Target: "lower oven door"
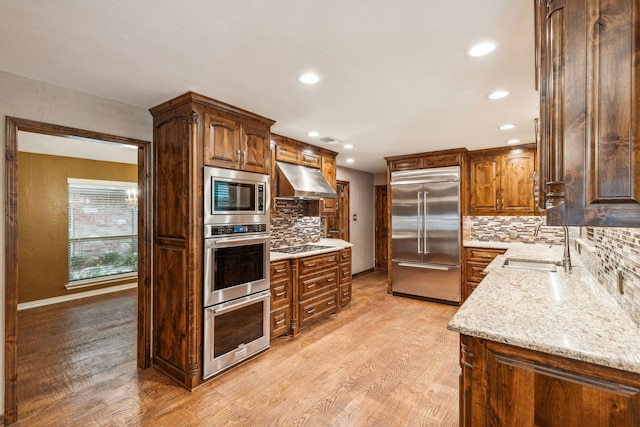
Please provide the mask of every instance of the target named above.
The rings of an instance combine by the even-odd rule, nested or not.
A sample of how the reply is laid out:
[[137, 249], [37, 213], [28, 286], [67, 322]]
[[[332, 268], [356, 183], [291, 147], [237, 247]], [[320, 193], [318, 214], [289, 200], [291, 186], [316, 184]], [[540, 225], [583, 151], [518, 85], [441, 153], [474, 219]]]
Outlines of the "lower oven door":
[[264, 291], [258, 293], [206, 308], [204, 312], [204, 351], [203, 378], [207, 378], [268, 348], [270, 340], [270, 291]]
[[265, 290], [269, 290], [269, 281], [270, 267], [269, 263], [270, 239], [268, 234], [246, 236], [206, 238], [204, 242], [205, 251], [204, 256], [204, 307], [218, 304]]

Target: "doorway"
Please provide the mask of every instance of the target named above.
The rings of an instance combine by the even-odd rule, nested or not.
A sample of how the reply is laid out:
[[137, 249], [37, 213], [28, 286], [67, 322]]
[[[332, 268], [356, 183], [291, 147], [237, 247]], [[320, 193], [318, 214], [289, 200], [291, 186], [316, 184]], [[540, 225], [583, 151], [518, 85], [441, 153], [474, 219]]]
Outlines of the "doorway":
[[150, 366], [151, 326], [151, 202], [150, 168], [151, 162], [151, 146], [150, 142], [85, 130], [11, 117], [7, 117], [6, 121], [5, 170], [6, 183], [5, 192], [5, 423], [10, 424], [17, 421], [17, 348], [18, 330], [17, 326], [18, 284], [18, 197], [18, 132], [26, 132], [70, 138], [88, 139], [118, 144], [124, 144], [137, 147], [138, 169], [137, 177], [139, 193], [138, 198], [138, 268], [137, 279], [138, 283], [137, 294], [138, 318], [137, 366], [143, 369]]
[[337, 194], [336, 209], [336, 216], [327, 218], [327, 237], [349, 241], [349, 182], [338, 180], [336, 190]]

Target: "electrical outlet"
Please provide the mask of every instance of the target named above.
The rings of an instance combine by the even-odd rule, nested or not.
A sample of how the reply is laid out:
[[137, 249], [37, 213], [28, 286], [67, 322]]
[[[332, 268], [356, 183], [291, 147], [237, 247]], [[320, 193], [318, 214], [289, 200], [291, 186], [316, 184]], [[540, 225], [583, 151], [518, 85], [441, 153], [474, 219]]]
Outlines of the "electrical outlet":
[[620, 295], [624, 294], [624, 281], [623, 272], [622, 270], [618, 270], [617, 273], [617, 289]]
[[518, 238], [518, 234], [517, 231], [509, 231], [509, 238], [512, 240], [514, 240]]

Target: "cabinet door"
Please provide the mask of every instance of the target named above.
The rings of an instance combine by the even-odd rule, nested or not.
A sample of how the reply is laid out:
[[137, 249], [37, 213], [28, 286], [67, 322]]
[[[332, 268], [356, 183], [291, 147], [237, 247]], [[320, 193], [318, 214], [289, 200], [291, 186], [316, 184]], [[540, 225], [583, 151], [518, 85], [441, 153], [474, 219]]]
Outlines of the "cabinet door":
[[257, 173], [269, 174], [270, 168], [270, 132], [268, 128], [262, 125], [256, 125], [249, 123], [243, 123], [241, 128], [240, 149], [240, 153], [241, 159], [240, 164], [242, 170]]
[[547, 1], [544, 30], [547, 37], [543, 48], [544, 58], [542, 71], [546, 84], [541, 98], [542, 140], [541, 145], [545, 147], [543, 161], [547, 162], [544, 181], [549, 183], [546, 189], [547, 225], [640, 226], [640, 122], [637, 118], [640, 105], [640, 45], [639, 41], [640, 11], [635, 0], [613, 0], [607, 1], [584, 0], [568, 2]]
[[230, 169], [236, 169], [239, 164], [239, 157], [240, 153], [239, 146], [239, 127], [235, 120], [212, 115], [204, 112], [204, 165], [219, 167]]
[[487, 157], [470, 158], [470, 209], [472, 214], [481, 213], [497, 213], [499, 210], [498, 189], [499, 164], [499, 156], [487, 156]]
[[534, 211], [533, 200], [533, 174], [535, 162], [535, 154], [532, 150], [528, 150], [521, 153], [513, 154], [507, 154], [501, 157], [502, 161], [500, 171], [501, 175], [500, 192], [500, 210], [505, 213], [530, 213]]
[[[321, 171], [323, 175], [335, 190], [337, 189], [336, 176], [337, 178], [336, 167], [336, 161], [335, 157], [323, 155], [321, 159]], [[326, 199], [321, 201], [320, 206], [320, 216], [336, 216], [337, 199]]]

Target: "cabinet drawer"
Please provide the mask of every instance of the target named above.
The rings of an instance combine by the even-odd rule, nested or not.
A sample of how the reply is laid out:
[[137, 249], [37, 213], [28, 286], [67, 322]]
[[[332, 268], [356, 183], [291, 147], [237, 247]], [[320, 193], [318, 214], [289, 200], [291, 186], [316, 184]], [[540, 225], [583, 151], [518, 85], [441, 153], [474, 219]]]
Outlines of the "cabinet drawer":
[[348, 249], [344, 249], [340, 250], [339, 255], [339, 262], [342, 264], [347, 263], [351, 263], [352, 259], [352, 253], [351, 248], [346, 248]]
[[334, 289], [338, 287], [337, 278], [337, 273], [336, 269], [329, 271], [323, 271], [310, 276], [300, 277], [298, 281], [299, 289], [299, 300], [305, 300], [319, 293], [323, 293], [333, 288]]
[[298, 267], [299, 276], [301, 276], [319, 271], [325, 269], [330, 269], [338, 265], [338, 251], [314, 256], [312, 256], [299, 259], [299, 269]]
[[287, 334], [289, 330], [290, 324], [291, 314], [291, 310], [289, 306], [286, 306], [271, 312], [271, 339], [281, 335]]
[[475, 248], [467, 248], [467, 261], [485, 262], [487, 266], [493, 259], [499, 255], [503, 254], [507, 251], [503, 249], [497, 249]]
[[270, 286], [271, 292], [271, 307], [272, 309], [286, 305], [289, 305], [291, 297], [291, 284], [288, 279], [278, 280], [280, 281], [271, 282]]
[[339, 269], [340, 279], [340, 283], [342, 284], [348, 282], [350, 282], [352, 277], [351, 270], [351, 264], [347, 264], [349, 265], [341, 265]]
[[282, 261], [274, 261], [270, 263], [270, 278], [271, 282], [276, 281], [283, 279], [289, 279], [290, 267], [289, 260], [284, 260]]
[[467, 262], [467, 281], [476, 283], [480, 283], [480, 281], [487, 275], [482, 271], [487, 267], [488, 263]]
[[340, 286], [339, 292], [339, 296], [340, 306], [343, 307], [348, 304], [351, 300], [351, 282], [349, 282], [345, 284]]
[[315, 320], [337, 311], [337, 292], [333, 292], [331, 293], [322, 295], [314, 299], [300, 303], [299, 318], [300, 316], [299, 323], [301, 328], [307, 326], [315, 321]]

